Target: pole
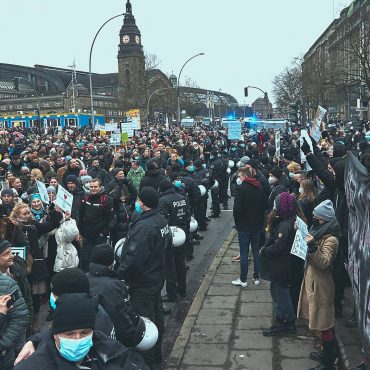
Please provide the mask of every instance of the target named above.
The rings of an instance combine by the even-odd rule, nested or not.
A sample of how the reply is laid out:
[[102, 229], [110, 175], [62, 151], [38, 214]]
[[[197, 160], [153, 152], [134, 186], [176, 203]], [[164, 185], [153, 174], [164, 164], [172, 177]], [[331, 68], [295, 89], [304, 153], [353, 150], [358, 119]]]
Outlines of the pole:
[[104, 26], [112, 20], [114, 19], [125, 15], [125, 12], [121, 14], [117, 15], [110, 18], [106, 21], [103, 24], [98, 30], [92, 42], [90, 50], [89, 59], [89, 75], [90, 95], [90, 101], [91, 107], [92, 123], [93, 131], [95, 131], [95, 119], [94, 110], [93, 97], [92, 82], [91, 65], [92, 53], [96, 38]]
[[180, 80], [181, 74], [186, 64], [196, 57], [204, 55], [204, 53], [202, 52], [193, 56], [186, 61], [181, 68], [178, 76], [177, 83], [177, 95], [178, 119], [179, 124], [181, 120], [180, 102]]
[[152, 97], [157, 93], [161, 91], [166, 90], [172, 89], [175, 87], [165, 87], [167, 88], [163, 88], [156, 90], [149, 96], [147, 104], [147, 117], [149, 117], [150, 111], [150, 102]]

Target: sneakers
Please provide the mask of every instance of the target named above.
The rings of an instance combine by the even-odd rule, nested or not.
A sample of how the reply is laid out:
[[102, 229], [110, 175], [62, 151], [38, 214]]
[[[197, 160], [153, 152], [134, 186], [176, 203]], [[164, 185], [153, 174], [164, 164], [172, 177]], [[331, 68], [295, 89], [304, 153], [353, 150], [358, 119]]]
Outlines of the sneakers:
[[236, 286], [240, 286], [244, 288], [248, 286], [248, 283], [247, 282], [243, 282], [239, 279], [241, 278], [239, 278], [237, 279], [233, 281], [232, 280], [232, 285]]
[[260, 285], [261, 283], [259, 278], [253, 278], [254, 284], [256, 286]]

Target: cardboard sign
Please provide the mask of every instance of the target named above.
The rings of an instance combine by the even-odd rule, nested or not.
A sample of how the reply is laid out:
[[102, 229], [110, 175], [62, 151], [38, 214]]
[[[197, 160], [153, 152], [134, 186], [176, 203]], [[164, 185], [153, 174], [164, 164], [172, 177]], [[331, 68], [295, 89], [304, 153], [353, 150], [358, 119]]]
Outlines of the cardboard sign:
[[297, 230], [296, 233], [292, 248], [290, 253], [304, 260], [306, 260], [307, 252], [308, 247], [306, 241], [306, 237], [308, 233], [308, 229], [307, 226], [303, 220], [297, 216], [296, 221]]
[[11, 251], [14, 256], [18, 256], [22, 258], [24, 260], [26, 260], [26, 247], [22, 247], [12, 246], [11, 249]]
[[311, 135], [314, 139], [315, 141], [319, 141], [321, 137], [321, 132], [320, 127], [323, 120], [327, 111], [326, 109], [320, 106], [318, 106], [315, 116], [315, 117], [312, 124]]
[[44, 183], [38, 180], [36, 180], [37, 187], [42, 201], [43, 202], [49, 205], [50, 201], [46, 187]]
[[120, 145], [121, 141], [121, 134], [113, 133], [112, 132], [110, 139], [110, 144], [113, 145]]
[[58, 192], [57, 192], [55, 204], [65, 212], [71, 212], [72, 208], [73, 199], [73, 195], [66, 190], [60, 185], [58, 187]]
[[228, 124], [228, 139], [231, 140], [241, 140], [241, 123], [237, 121], [229, 121]]

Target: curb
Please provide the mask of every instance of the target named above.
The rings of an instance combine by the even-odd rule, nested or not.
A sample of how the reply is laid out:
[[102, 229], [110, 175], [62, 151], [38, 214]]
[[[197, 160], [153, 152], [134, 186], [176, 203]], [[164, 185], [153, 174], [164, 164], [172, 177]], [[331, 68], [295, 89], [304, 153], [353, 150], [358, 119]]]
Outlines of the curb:
[[177, 370], [182, 358], [193, 327], [197, 318], [206, 294], [208, 290], [224, 255], [226, 251], [231, 244], [237, 232], [234, 228], [225, 241], [215, 257], [203, 281], [196, 294], [192, 304], [188, 312], [170, 355], [167, 360], [165, 368], [167, 370]]

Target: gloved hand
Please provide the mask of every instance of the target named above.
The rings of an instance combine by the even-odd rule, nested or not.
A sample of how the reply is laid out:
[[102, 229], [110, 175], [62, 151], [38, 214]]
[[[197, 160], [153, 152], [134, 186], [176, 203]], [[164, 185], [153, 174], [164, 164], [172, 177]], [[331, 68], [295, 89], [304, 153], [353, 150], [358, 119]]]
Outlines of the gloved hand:
[[308, 243], [308, 253], [311, 254], [315, 253], [318, 248], [318, 245], [315, 243]]
[[303, 138], [303, 144], [301, 145], [301, 149], [305, 155], [306, 155], [311, 152], [311, 151], [310, 147], [305, 138]]

